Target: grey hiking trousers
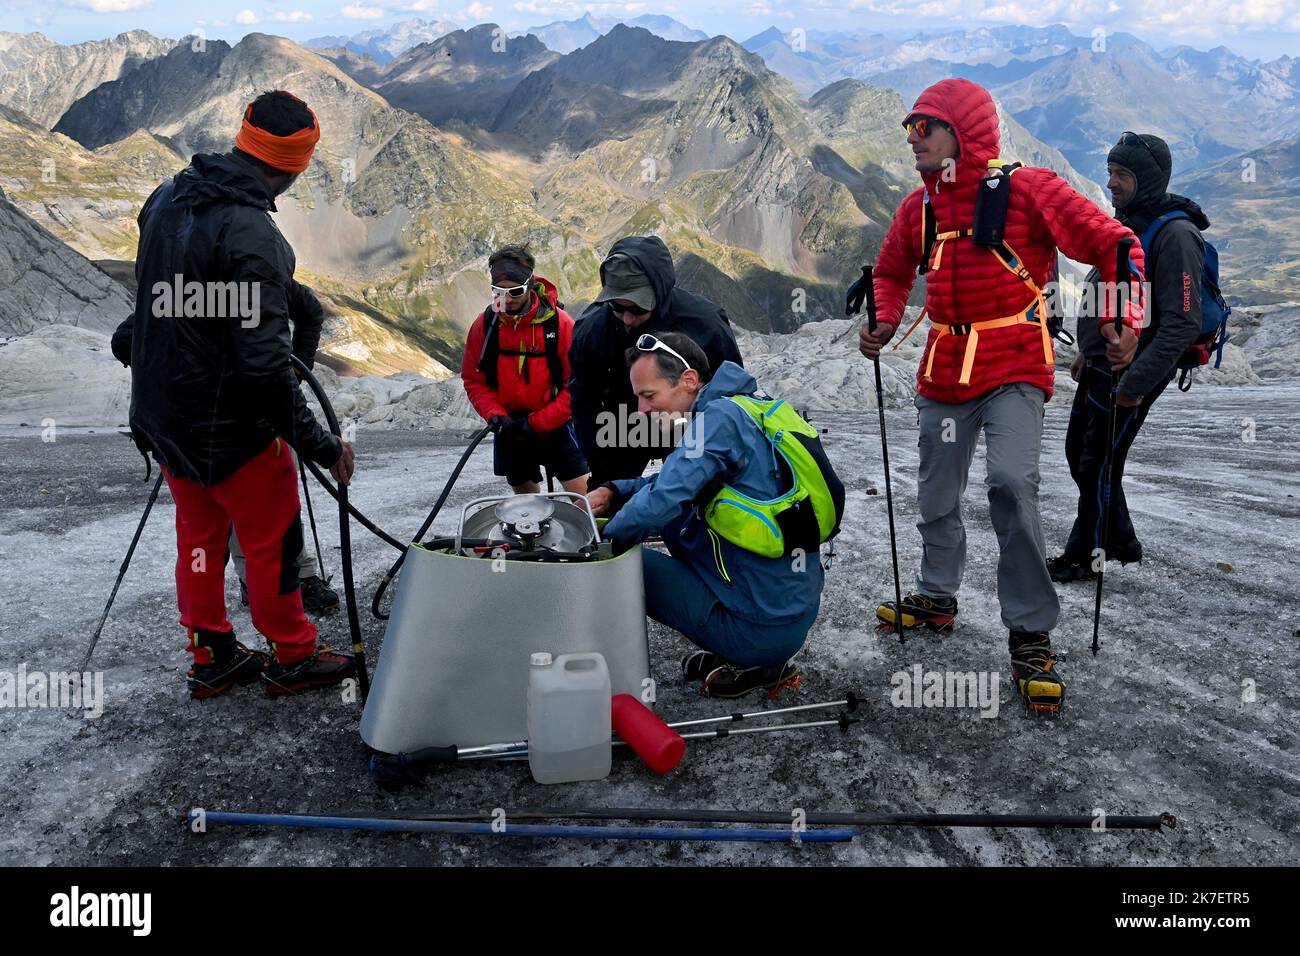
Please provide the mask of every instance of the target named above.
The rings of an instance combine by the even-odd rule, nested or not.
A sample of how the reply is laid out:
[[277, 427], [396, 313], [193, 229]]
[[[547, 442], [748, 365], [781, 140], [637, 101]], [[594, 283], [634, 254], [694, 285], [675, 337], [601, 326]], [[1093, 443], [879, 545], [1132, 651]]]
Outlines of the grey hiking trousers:
[[1002, 622], [1009, 629], [1048, 633], [1059, 619], [1059, 602], [1045, 563], [1045, 545], [1037, 499], [1045, 396], [1039, 388], [1021, 382], [1008, 384], [965, 404], [942, 403], [917, 395], [920, 459], [918, 480], [919, 530], [923, 540], [923, 556], [917, 583], [920, 594], [937, 598], [956, 597], [965, 570], [966, 536], [960, 508], [980, 431], [985, 433], [987, 467], [986, 480], [991, 519], [1000, 547], [997, 575]]

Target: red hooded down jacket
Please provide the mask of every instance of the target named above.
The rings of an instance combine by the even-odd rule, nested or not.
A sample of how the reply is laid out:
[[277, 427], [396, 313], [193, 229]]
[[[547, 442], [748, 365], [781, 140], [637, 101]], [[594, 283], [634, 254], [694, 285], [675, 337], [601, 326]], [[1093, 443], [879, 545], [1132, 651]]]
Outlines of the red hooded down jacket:
[[[499, 315], [498, 320], [500, 355], [498, 361], [498, 387], [494, 391], [478, 367], [485, 344], [484, 312], [478, 315], [470, 329], [462, 364], [462, 379], [471, 404], [486, 421], [499, 415], [527, 413], [529, 424], [538, 434], [553, 431], [565, 425], [571, 418], [570, 398], [567, 383], [572, 373], [569, 358], [575, 321], [558, 304], [558, 291], [551, 281], [534, 275], [534, 297], [530, 311], [519, 316]], [[557, 395], [552, 396], [552, 379], [546, 358], [542, 326], [554, 310], [559, 314], [559, 353], [565, 384]], [[528, 357], [506, 354], [521, 351], [538, 353]]]
[[[1043, 335], [1038, 324], [1021, 324], [979, 331], [968, 385], [959, 383], [968, 343], [967, 334], [942, 334], [944, 325], [964, 325], [1012, 316], [1028, 308], [1036, 298], [1023, 281], [1006, 268], [990, 248], [974, 245], [968, 236], [935, 245], [926, 279], [926, 308], [932, 325], [917, 377], [918, 391], [927, 398], [948, 403], [965, 403], [1009, 382], [1026, 381], [1052, 395], [1053, 365], [1045, 361]], [[952, 125], [961, 152], [953, 170], [922, 173], [924, 185], [908, 195], [897, 210], [881, 249], [873, 274], [879, 321], [898, 326], [922, 258], [922, 205], [927, 192], [935, 213], [937, 234], [973, 227], [979, 182], [999, 150], [998, 116], [992, 96], [976, 83], [960, 78], [942, 80], [923, 91], [908, 115], [925, 114]], [[1119, 240], [1134, 234], [1048, 169], [1024, 168], [1014, 172], [1004, 237], [1041, 289], [1049, 280], [1058, 248], [1069, 258], [1096, 266], [1105, 282], [1116, 279], [1116, 247]], [[1141, 327], [1141, 288], [1135, 284], [1125, 320], [1136, 332]], [[1141, 247], [1135, 243], [1131, 255], [1135, 282], [1141, 279], [1144, 261]]]

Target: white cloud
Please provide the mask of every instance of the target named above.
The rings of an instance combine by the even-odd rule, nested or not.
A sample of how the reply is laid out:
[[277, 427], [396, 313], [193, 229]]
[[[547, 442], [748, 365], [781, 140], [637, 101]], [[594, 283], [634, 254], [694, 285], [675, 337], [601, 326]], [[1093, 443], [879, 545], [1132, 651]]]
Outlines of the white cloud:
[[360, 19], [364, 20], [381, 18], [385, 15], [385, 11], [381, 7], [367, 6], [360, 3], [350, 3], [342, 8], [341, 12], [343, 16], [352, 19]]
[[482, 21], [487, 19], [492, 12], [492, 7], [473, 0], [467, 7], [451, 15], [452, 19], [457, 20]]
[[285, 22], [292, 23], [307, 22], [314, 19], [312, 14], [308, 12], [300, 10], [287, 11], [277, 11], [272, 14], [271, 19], [278, 22]]
[[64, 0], [65, 5], [86, 9], [99, 13], [116, 13], [125, 12], [142, 8], [151, 4], [152, 0]]
[[250, 9], [245, 9], [236, 15], [235, 22], [240, 24], [249, 25], [255, 24], [259, 22], [258, 16]]

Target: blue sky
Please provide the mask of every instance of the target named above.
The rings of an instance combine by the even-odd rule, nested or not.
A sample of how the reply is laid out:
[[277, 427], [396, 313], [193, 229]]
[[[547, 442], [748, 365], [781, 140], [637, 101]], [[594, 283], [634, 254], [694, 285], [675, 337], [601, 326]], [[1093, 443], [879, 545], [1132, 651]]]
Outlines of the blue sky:
[[178, 37], [202, 28], [206, 35], [234, 41], [254, 30], [302, 40], [325, 34], [351, 34], [413, 17], [450, 20], [463, 27], [490, 20], [513, 30], [581, 16], [583, 12], [627, 17], [663, 13], [711, 35], [722, 32], [740, 41], [774, 24], [782, 29], [910, 31], [914, 29], [963, 28], [1014, 23], [1038, 26], [1062, 21], [1084, 36], [1098, 27], [1135, 33], [1159, 47], [1181, 42], [1203, 49], [1222, 43], [1240, 54], [1270, 58], [1287, 53], [1300, 55], [1300, 0], [945, 0], [746, 0], [694, 3], [675, 2], [573, 3], [561, 0], [217, 0], [0, 0], [0, 29], [18, 32], [39, 30], [56, 41], [67, 43], [110, 36], [137, 27], [161, 36]]

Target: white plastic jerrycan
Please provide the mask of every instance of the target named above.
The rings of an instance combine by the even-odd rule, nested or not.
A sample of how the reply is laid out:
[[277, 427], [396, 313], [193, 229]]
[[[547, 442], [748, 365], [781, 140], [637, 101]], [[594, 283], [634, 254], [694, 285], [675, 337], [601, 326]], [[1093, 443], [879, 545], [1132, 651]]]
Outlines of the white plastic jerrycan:
[[562, 655], [553, 659], [550, 653], [531, 654], [527, 708], [529, 766], [536, 783], [549, 784], [601, 779], [609, 774], [611, 766], [611, 683], [605, 659], [600, 653], [578, 653]]

